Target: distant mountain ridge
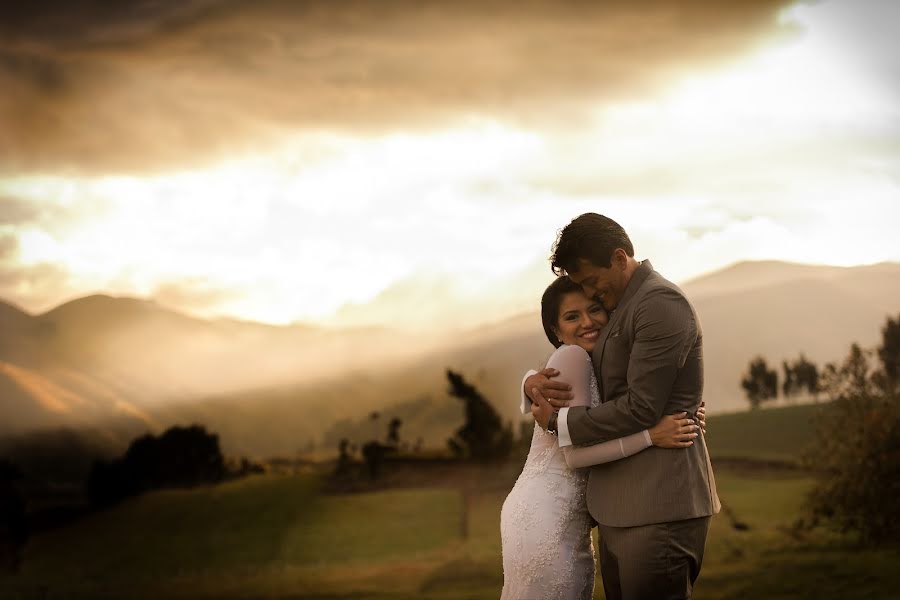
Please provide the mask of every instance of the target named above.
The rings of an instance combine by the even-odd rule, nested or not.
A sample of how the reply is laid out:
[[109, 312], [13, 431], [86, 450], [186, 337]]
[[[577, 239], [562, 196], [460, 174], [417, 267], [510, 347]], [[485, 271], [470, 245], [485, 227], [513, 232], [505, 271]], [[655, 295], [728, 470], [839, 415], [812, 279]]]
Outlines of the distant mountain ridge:
[[[109, 420], [134, 431], [195, 415], [184, 409], [208, 399], [303, 382], [307, 385], [350, 369], [371, 365], [378, 359], [402, 359], [411, 345], [395, 344], [400, 350], [388, 348], [386, 343], [404, 339], [404, 334], [368, 329], [335, 332], [306, 325], [276, 326], [228, 319], [206, 320], [185, 315], [146, 300], [97, 294], [69, 301], [43, 314], [31, 315], [7, 302], [0, 303], [0, 414], [0, 436], [51, 427], [81, 427]], [[363, 336], [368, 344], [359, 344]]]
[[[254, 454], [292, 453], [311, 438], [319, 441], [332, 424], [417, 398], [430, 402], [455, 402], [446, 395], [445, 368], [460, 371], [494, 403], [506, 419], [516, 420], [520, 378], [525, 369], [540, 366], [553, 349], [544, 336], [537, 310], [443, 339], [374, 328], [335, 330], [305, 326], [275, 326], [228, 320], [209, 321], [188, 316], [144, 300], [97, 295], [71, 301], [41, 315], [30, 315], [8, 302], [0, 302], [0, 391], [0, 436], [50, 427], [98, 427], [107, 422], [132, 432], [193, 420], [219, 431], [227, 449]], [[818, 364], [843, 358], [852, 342], [874, 347], [887, 316], [900, 314], [900, 263], [887, 263], [858, 267], [822, 267], [767, 261], [739, 263], [681, 285], [697, 310], [704, 330], [706, 398], [711, 413], [739, 410], [747, 407], [738, 383], [750, 359], [759, 353], [780, 370], [781, 361], [803, 353]], [[440, 422], [431, 429], [405, 434], [437, 438], [454, 425]], [[441, 446], [442, 438], [427, 441]]]

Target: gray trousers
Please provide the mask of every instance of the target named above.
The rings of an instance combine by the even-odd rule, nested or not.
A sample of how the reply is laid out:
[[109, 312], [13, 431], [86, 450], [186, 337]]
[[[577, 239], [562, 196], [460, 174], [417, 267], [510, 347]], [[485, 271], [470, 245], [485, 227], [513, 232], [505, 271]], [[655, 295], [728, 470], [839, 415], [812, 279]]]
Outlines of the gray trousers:
[[710, 517], [623, 528], [599, 525], [601, 571], [606, 600], [689, 600], [701, 567]]

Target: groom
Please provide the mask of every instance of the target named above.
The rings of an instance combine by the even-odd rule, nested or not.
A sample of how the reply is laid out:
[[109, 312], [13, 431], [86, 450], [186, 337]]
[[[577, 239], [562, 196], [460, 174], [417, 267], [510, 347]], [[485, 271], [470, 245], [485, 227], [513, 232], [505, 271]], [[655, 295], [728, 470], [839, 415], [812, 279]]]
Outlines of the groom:
[[[632, 243], [621, 225], [604, 216], [589, 212], [576, 218], [560, 232], [551, 260], [554, 273], [567, 276], [606, 308], [610, 319], [594, 349], [592, 359], [600, 390], [600, 406], [567, 408], [568, 386], [552, 379], [548, 370], [526, 377], [523, 388], [532, 401], [531, 411], [542, 428], [558, 434], [560, 446], [600, 443], [653, 427], [663, 415], [685, 411], [693, 415], [701, 402], [703, 382], [702, 333], [696, 313], [680, 289], [655, 271], [649, 261], [635, 261]], [[689, 599], [701, 566], [710, 517], [721, 509], [703, 436], [687, 449], [651, 448], [624, 459], [591, 467], [587, 493], [588, 509], [599, 526], [601, 571], [607, 600]]]

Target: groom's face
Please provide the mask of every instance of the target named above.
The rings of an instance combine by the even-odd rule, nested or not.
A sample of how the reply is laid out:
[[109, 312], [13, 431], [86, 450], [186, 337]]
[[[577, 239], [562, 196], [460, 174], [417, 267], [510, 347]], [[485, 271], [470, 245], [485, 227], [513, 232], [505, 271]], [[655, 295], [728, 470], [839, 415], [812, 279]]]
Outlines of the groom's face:
[[628, 281], [625, 271], [628, 256], [617, 250], [612, 259], [610, 268], [599, 266], [586, 259], [578, 259], [578, 270], [568, 273], [569, 278], [581, 287], [587, 296], [601, 303], [608, 312], [613, 311], [617, 306], [625, 291]]

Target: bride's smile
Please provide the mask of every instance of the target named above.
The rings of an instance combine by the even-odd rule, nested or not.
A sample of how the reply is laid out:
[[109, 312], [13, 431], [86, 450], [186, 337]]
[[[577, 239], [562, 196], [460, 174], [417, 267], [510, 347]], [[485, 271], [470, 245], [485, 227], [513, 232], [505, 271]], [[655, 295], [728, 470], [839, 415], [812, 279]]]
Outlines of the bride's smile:
[[586, 296], [581, 290], [566, 293], [562, 296], [559, 307], [559, 319], [554, 331], [559, 341], [564, 344], [580, 346], [589, 353], [593, 351], [602, 329], [608, 322], [608, 315], [602, 304]]

